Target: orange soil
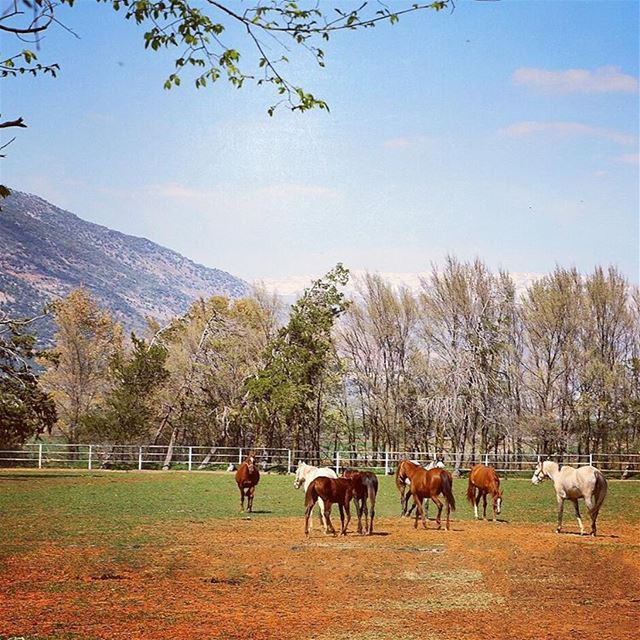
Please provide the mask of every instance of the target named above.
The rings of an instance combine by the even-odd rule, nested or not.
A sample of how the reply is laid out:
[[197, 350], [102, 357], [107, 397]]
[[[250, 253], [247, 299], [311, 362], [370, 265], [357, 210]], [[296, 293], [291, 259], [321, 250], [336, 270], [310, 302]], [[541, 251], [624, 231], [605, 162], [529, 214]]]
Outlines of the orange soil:
[[0, 636], [19, 636], [127, 639], [194, 638], [389, 640], [396, 638], [455, 639], [472, 638], [558, 640], [569, 638], [612, 640], [638, 638], [640, 617], [640, 537], [638, 527], [609, 523], [603, 536], [595, 539], [569, 534], [556, 535], [547, 526], [478, 522], [454, 522], [452, 532], [414, 530], [409, 520], [380, 518], [376, 528], [381, 534], [369, 538], [351, 534], [346, 538], [325, 537], [316, 525], [309, 540], [304, 541], [302, 519], [225, 520], [164, 526], [162, 538], [173, 540], [170, 546], [124, 549], [47, 545], [6, 558], [0, 570]]

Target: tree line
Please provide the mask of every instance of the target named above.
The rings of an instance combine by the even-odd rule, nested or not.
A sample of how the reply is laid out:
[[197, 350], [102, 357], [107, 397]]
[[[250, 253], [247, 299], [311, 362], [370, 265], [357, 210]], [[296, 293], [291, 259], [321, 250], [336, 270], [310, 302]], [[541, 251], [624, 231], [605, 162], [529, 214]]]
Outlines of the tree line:
[[311, 284], [288, 310], [277, 296], [258, 288], [246, 299], [232, 300], [219, 296], [196, 301], [186, 313], [162, 326], [150, 318], [146, 334], [125, 336], [122, 326], [82, 288], [53, 303], [50, 312], [57, 328], [53, 348], [38, 352], [24, 325], [0, 324], [0, 447], [13, 447], [48, 429], [72, 443], [165, 444], [167, 465], [177, 445], [289, 448], [309, 452], [330, 450], [455, 451], [459, 457], [484, 453], [588, 453], [637, 451], [640, 440], [640, 292], [615, 267], [597, 268], [588, 275], [559, 267], [519, 293], [507, 272], [492, 273], [482, 261], [464, 262], [450, 256], [441, 268], [434, 268], [417, 290], [393, 286], [377, 273], [359, 278], [349, 300], [344, 291], [350, 274], [341, 264]]

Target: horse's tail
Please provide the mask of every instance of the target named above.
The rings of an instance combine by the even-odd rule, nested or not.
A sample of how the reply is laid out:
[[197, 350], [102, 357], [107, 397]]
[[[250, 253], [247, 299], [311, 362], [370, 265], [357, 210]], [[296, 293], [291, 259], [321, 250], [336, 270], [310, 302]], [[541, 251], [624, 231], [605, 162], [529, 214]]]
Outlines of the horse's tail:
[[402, 466], [403, 460], [400, 460], [395, 474], [395, 482], [398, 489], [401, 493], [404, 487], [404, 483], [400, 478], [400, 471]]
[[466, 495], [467, 499], [472, 505], [475, 504], [475, 487], [472, 482], [470, 477], [469, 480]]
[[593, 512], [598, 513], [606, 496], [608, 488], [608, 484], [606, 478], [600, 470], [596, 469], [594, 470], [596, 482], [594, 492], [594, 503]]
[[370, 502], [372, 506], [375, 505], [376, 498], [378, 489], [378, 479], [374, 475], [367, 484], [368, 497]]
[[305, 509], [313, 506], [316, 502], [318, 498], [318, 494], [315, 485], [317, 480], [313, 480], [310, 484], [306, 492], [305, 497]]
[[447, 470], [441, 474], [442, 492], [446, 499], [452, 510], [455, 510], [456, 507], [455, 502], [455, 498], [453, 494], [452, 487], [452, 479], [451, 475]]

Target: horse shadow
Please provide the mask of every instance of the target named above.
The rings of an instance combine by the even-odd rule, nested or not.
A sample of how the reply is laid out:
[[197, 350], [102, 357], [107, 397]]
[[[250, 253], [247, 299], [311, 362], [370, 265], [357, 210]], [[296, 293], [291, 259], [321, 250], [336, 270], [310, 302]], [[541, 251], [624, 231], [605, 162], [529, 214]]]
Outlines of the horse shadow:
[[600, 539], [619, 539], [621, 536], [614, 534], [602, 534], [598, 533], [595, 537], [587, 533], [583, 534], [577, 531], [561, 531], [560, 533], [555, 535], [572, 536], [580, 538], [597, 540]]

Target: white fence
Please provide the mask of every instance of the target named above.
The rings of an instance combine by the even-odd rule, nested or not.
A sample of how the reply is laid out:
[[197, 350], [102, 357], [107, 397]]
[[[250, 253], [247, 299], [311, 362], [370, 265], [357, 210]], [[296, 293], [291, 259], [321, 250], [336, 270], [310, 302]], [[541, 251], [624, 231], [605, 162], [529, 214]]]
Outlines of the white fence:
[[[175, 446], [167, 464], [168, 447], [151, 445], [140, 446], [116, 445], [35, 443], [27, 445], [21, 450], [0, 451], [0, 467], [62, 468], [95, 469], [136, 469], [140, 471], [154, 469], [203, 470], [222, 469], [239, 464], [250, 450], [255, 451], [262, 469], [286, 473], [294, 471], [299, 459], [311, 464], [334, 467], [338, 473], [348, 467], [367, 469], [386, 474], [393, 473], [400, 459], [409, 458], [425, 463], [435, 458], [433, 453], [412, 451], [357, 452], [353, 451], [330, 451], [312, 452], [281, 449], [186, 446]], [[455, 452], [446, 452], [445, 466], [465, 471], [478, 461], [491, 465], [503, 473], [529, 471], [536, 465], [537, 454], [509, 454], [481, 453], [460, 455]], [[591, 464], [609, 473], [630, 476], [640, 473], [640, 454], [565, 454], [552, 457], [559, 462], [575, 466]]]

